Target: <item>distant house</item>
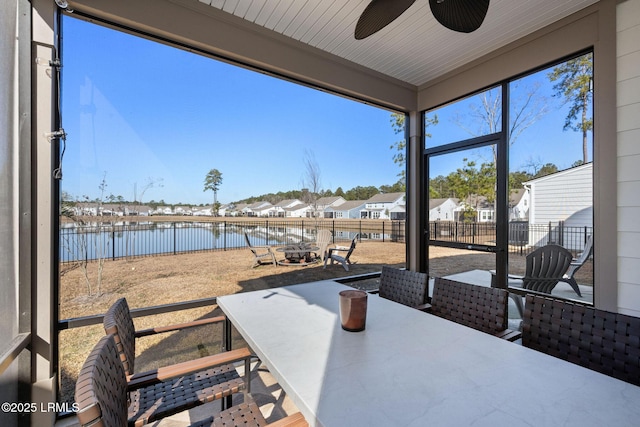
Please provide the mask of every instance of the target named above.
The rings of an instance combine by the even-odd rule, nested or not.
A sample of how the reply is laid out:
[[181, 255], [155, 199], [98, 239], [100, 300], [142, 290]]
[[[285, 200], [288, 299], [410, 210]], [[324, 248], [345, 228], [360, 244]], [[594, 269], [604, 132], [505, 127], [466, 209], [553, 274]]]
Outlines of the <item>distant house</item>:
[[284, 208], [285, 217], [297, 218], [301, 218], [308, 217], [310, 212], [312, 211], [312, 207], [309, 205], [301, 203], [303, 204], [297, 204], [290, 207]]
[[177, 215], [183, 216], [186, 215], [191, 215], [193, 214], [191, 209], [190, 207], [182, 206], [176, 206], [174, 210], [174, 214]]
[[101, 210], [99, 204], [91, 202], [81, 202], [76, 204], [76, 206], [74, 210], [76, 215], [83, 216], [96, 216], [102, 213], [98, 211]]
[[378, 219], [390, 219], [390, 210], [397, 206], [405, 204], [405, 192], [398, 192], [396, 193], [384, 193], [376, 194], [366, 201], [365, 206], [361, 213], [361, 218]]
[[244, 209], [249, 205], [245, 203], [237, 203], [227, 209], [225, 213], [225, 216], [230, 216], [235, 217], [244, 215]]
[[397, 205], [389, 210], [389, 215], [391, 220], [400, 221], [406, 220], [406, 205], [402, 204], [403, 205]]
[[171, 207], [169, 206], [158, 206], [153, 212], [154, 215], [173, 215], [173, 211]]
[[458, 206], [456, 199], [450, 198], [440, 198], [436, 199], [429, 199], [429, 221], [454, 221], [454, 212]]
[[266, 201], [259, 201], [249, 205], [242, 209], [242, 211], [246, 216], [253, 217], [265, 217], [269, 216], [269, 211], [273, 211], [273, 205]]
[[[454, 215], [456, 221], [463, 221], [464, 219], [471, 220], [478, 222], [495, 222], [495, 207], [493, 202], [489, 202], [485, 196], [471, 195], [461, 202], [455, 210]], [[464, 212], [470, 209], [475, 212], [475, 218], [468, 218], [470, 217], [463, 218]]]
[[192, 211], [192, 215], [195, 216], [212, 216], [212, 208], [210, 207], [197, 207], [199, 208], [194, 208]]
[[356, 219], [360, 218], [361, 212], [365, 208], [366, 201], [345, 201], [343, 203], [325, 208], [323, 217], [327, 218], [344, 219], [348, 218], [352, 219]]
[[233, 206], [229, 204], [221, 204], [218, 210], [218, 215], [222, 217], [227, 216], [227, 214], [228, 210]]
[[137, 215], [142, 216], [149, 216], [150, 214], [153, 210], [150, 206], [144, 205], [126, 205], [128, 206], [124, 206], [124, 214], [128, 216], [133, 216]]
[[346, 201], [343, 197], [339, 196], [333, 196], [331, 197], [324, 197], [320, 198], [316, 201], [315, 205], [317, 209], [317, 216], [323, 218], [327, 209], [327, 208], [337, 206], [344, 203]]
[[[522, 183], [530, 192], [529, 225], [564, 226], [556, 231], [552, 230], [552, 234], [560, 230], [569, 233], [578, 229], [591, 228], [593, 224], [593, 162], [571, 168]], [[584, 239], [571, 239], [563, 235], [550, 235], [549, 241], [561, 242], [578, 241], [583, 242]], [[536, 239], [540, 240], [540, 234], [536, 236], [530, 235], [530, 244], [537, 244]], [[533, 234], [533, 227], [529, 227]]]
[[512, 190], [510, 194], [509, 201], [509, 221], [525, 221], [528, 219], [530, 203], [529, 190], [528, 188], [521, 188], [523, 189]]
[[276, 203], [274, 206], [274, 216], [279, 217], [286, 217], [287, 209], [296, 206], [303, 206], [304, 203], [297, 199], [289, 199]]

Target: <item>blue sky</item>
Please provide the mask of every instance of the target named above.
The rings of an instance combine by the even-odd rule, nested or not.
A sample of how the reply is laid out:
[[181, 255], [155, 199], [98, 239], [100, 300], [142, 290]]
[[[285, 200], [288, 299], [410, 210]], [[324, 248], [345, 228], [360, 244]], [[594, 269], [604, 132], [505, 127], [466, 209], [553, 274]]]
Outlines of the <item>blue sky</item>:
[[144, 194], [143, 201], [164, 199], [168, 203], [212, 203], [213, 193], [203, 191], [204, 178], [210, 169], [215, 168], [222, 172], [223, 180], [217, 199], [224, 203], [266, 193], [302, 189], [305, 152], [311, 152], [320, 169], [322, 188], [334, 190], [340, 185], [345, 191], [353, 187], [389, 185], [397, 182], [399, 167], [393, 163], [390, 145], [398, 139], [390, 124], [390, 112], [163, 45], [66, 17], [64, 21], [63, 80], [63, 125], [68, 135], [63, 167], [62, 189], [76, 197], [98, 197], [99, 185], [106, 170], [107, 194], [121, 195], [128, 200], [133, 200], [135, 182], [138, 194], [148, 181], [162, 179], [163, 188], [151, 188]]
[[[397, 181], [400, 169], [393, 161], [390, 145], [400, 137], [392, 130], [389, 111], [343, 98], [65, 16], [63, 20], [63, 43], [62, 94], [63, 125], [68, 135], [63, 165], [62, 190], [77, 198], [100, 196], [99, 184], [105, 176], [105, 196], [111, 194], [133, 200], [149, 182], [162, 183], [145, 190], [142, 202], [162, 199], [169, 203], [212, 203], [213, 193], [203, 191], [204, 177], [213, 167], [222, 172], [223, 180], [217, 199], [223, 203], [271, 192], [297, 190], [303, 187], [305, 153], [312, 153], [321, 171], [321, 188], [328, 189], [389, 185]], [[581, 136], [575, 132], [561, 132], [567, 109], [552, 97], [549, 83], [539, 91], [548, 102], [550, 113], [532, 126], [521, 136], [511, 152], [511, 168], [519, 169], [530, 160], [556, 163], [562, 170], [581, 157]], [[470, 137], [443, 111], [437, 133], [463, 138]], [[466, 152], [442, 162], [434, 175], [446, 174], [461, 166], [461, 156], [473, 157], [479, 154]], [[546, 81], [543, 74], [527, 79]], [[468, 106], [463, 105], [456, 112], [466, 114]]]

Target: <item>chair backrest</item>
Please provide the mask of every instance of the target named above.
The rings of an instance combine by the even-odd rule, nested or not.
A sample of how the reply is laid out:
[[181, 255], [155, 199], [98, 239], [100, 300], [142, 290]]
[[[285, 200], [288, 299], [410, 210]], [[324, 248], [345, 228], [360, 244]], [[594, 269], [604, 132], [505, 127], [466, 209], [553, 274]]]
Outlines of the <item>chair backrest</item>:
[[331, 231], [322, 229], [318, 230], [316, 238], [316, 244], [319, 248], [319, 252], [324, 259], [327, 249], [328, 245], [331, 243], [332, 237]]
[[79, 374], [75, 390], [75, 400], [78, 405], [77, 419], [82, 426], [103, 427], [122, 427], [127, 425], [128, 417], [128, 401], [127, 384], [124, 370], [120, 361], [115, 341], [112, 335], [105, 335], [98, 342], [86, 360]]
[[585, 243], [585, 245], [582, 252], [578, 258], [573, 261], [574, 264], [583, 265], [589, 257], [590, 256], [593, 249], [593, 235], [590, 235]]
[[431, 303], [432, 307], [431, 312], [438, 316], [487, 333], [495, 334], [507, 329], [508, 319], [507, 313], [508, 299], [508, 292], [504, 289], [479, 286], [442, 278], [436, 277], [434, 281], [434, 288]]
[[135, 346], [135, 328], [130, 313], [128, 304], [125, 298], [120, 298], [112, 305], [104, 316], [103, 323], [106, 334], [112, 334], [126, 375], [132, 375], [134, 372]]
[[640, 386], [640, 318], [605, 311], [586, 306], [541, 296], [527, 295], [523, 320], [522, 343], [525, 346], [639, 386]]
[[535, 250], [526, 256], [526, 266], [525, 275], [523, 278], [523, 288], [544, 293], [551, 293], [552, 290], [567, 271], [571, 263], [573, 256], [570, 251], [561, 246], [553, 244], [549, 244]]
[[350, 256], [356, 247], [356, 245], [359, 234], [356, 234], [352, 241], [348, 251], [344, 257], [344, 259], [348, 261]]
[[428, 296], [428, 275], [424, 273], [398, 269], [393, 267], [383, 266], [380, 278], [379, 296], [411, 307], [415, 307], [425, 303]]

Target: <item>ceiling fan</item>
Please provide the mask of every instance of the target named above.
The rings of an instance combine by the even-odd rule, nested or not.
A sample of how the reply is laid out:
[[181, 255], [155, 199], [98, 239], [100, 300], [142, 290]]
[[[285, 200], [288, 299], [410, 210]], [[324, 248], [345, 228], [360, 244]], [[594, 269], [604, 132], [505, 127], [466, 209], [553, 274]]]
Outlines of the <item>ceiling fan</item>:
[[[447, 28], [458, 32], [469, 33], [474, 31], [480, 27], [487, 13], [490, 0], [429, 0], [431, 11], [438, 22]], [[377, 32], [389, 24], [405, 12], [416, 0], [372, 0], [359, 18], [355, 30], [355, 39], [361, 40]]]

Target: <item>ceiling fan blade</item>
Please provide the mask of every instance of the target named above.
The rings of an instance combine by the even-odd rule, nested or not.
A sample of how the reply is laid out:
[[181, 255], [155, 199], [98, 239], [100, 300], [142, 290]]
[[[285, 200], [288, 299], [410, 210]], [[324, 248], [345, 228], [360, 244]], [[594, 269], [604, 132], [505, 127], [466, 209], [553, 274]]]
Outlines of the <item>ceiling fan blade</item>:
[[490, 0], [429, 0], [431, 10], [436, 20], [444, 26], [454, 31], [469, 33], [474, 31], [480, 27], [488, 11]]
[[354, 35], [356, 40], [361, 40], [377, 32], [389, 24], [397, 18], [413, 4], [416, 0], [372, 0], [365, 9], [357, 22]]

